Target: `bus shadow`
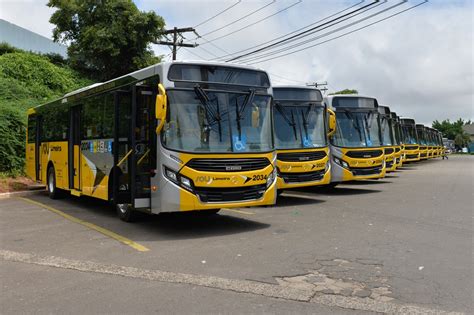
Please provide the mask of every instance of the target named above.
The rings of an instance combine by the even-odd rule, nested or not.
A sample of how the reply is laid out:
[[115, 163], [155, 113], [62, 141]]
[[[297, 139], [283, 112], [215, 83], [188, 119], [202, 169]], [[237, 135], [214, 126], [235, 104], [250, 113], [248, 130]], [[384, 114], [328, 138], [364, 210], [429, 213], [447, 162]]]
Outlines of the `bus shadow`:
[[381, 192], [381, 190], [372, 189], [358, 188], [346, 187], [340, 186], [338, 186], [334, 188], [318, 187], [312, 188], [305, 188], [301, 189], [301, 191], [314, 193], [315, 194], [328, 195], [338, 195], [342, 196], [347, 195], [358, 195], [376, 193]]
[[277, 208], [282, 207], [294, 206], [309, 205], [319, 204], [320, 203], [325, 202], [325, 200], [317, 199], [315, 195], [315, 197], [299, 194], [299, 192], [295, 190], [289, 190], [284, 192], [278, 197], [277, 202], [273, 207]]
[[392, 183], [391, 181], [381, 180], [362, 180], [358, 181], [352, 181], [344, 182], [344, 185], [357, 186], [372, 185], [383, 184]]
[[144, 240], [190, 239], [197, 238], [229, 235], [253, 231], [261, 229], [270, 228], [269, 224], [263, 223], [250, 219], [250, 215], [245, 218], [228, 214], [225, 210], [221, 210], [218, 214], [212, 214], [200, 213], [199, 211], [193, 212], [162, 213], [157, 215], [152, 215], [144, 213], [138, 213], [137, 218], [133, 223], [125, 223], [118, 218], [115, 211], [111, 205], [104, 201], [85, 196], [80, 197], [68, 196], [62, 199], [51, 202], [46, 193], [41, 195], [33, 199], [46, 204], [50, 204], [54, 207], [64, 212], [77, 218], [94, 224], [130, 238], [137, 241]]
[[[254, 231], [269, 228], [270, 224], [263, 223], [245, 218], [229, 215], [222, 210], [218, 214], [210, 215], [204, 215], [201, 213], [162, 213], [158, 215], [147, 215], [143, 213], [134, 225], [138, 225], [140, 230], [145, 232], [147, 240], [154, 237], [163, 238], [170, 240], [193, 239], [207, 237], [214, 237], [237, 234], [241, 233]], [[134, 237], [139, 240], [139, 236]]]

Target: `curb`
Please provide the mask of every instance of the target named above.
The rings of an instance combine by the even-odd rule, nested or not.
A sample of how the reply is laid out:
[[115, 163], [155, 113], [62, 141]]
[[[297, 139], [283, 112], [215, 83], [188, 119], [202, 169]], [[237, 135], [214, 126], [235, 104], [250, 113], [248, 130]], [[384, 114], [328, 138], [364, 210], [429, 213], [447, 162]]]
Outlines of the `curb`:
[[26, 196], [32, 194], [42, 191], [44, 191], [44, 187], [36, 187], [29, 190], [13, 192], [0, 193], [0, 200], [14, 197]]

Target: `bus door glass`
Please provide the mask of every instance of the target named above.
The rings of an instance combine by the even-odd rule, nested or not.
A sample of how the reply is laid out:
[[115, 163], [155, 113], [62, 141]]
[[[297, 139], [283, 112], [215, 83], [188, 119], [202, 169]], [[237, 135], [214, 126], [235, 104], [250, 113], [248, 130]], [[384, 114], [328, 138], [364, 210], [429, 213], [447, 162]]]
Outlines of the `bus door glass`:
[[132, 183], [132, 196], [134, 208], [150, 208], [151, 187], [150, 178], [156, 162], [154, 146], [154, 141], [156, 141], [155, 132], [154, 106], [156, 98], [156, 90], [149, 86], [136, 86], [134, 89], [134, 103], [132, 107], [132, 142], [133, 152], [131, 160], [132, 164], [131, 175], [133, 179]]
[[81, 190], [80, 176], [81, 140], [81, 106], [76, 106], [71, 108], [70, 115], [71, 123], [69, 145], [68, 149], [69, 155], [68, 160], [69, 158], [69, 187], [72, 189]]
[[114, 100], [115, 104], [114, 139], [113, 146], [114, 164], [112, 182], [114, 203], [131, 203], [130, 182], [130, 155], [132, 155], [130, 133], [131, 135], [131, 118], [132, 96], [132, 92], [120, 90], [115, 92]]

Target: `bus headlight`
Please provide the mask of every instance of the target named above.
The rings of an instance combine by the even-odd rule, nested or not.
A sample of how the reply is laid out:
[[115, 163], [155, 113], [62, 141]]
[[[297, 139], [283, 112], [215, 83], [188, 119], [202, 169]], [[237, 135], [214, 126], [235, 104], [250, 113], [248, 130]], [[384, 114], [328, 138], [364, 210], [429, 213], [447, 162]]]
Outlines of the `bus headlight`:
[[334, 162], [339, 165], [343, 167], [344, 168], [349, 169], [349, 164], [343, 160], [336, 157], [333, 157]]
[[191, 192], [193, 192], [193, 184], [192, 180], [172, 170], [165, 166], [164, 167], [164, 173], [165, 177], [175, 184]]
[[277, 170], [275, 167], [273, 170], [267, 178], [266, 188], [270, 187], [273, 183], [277, 176]]

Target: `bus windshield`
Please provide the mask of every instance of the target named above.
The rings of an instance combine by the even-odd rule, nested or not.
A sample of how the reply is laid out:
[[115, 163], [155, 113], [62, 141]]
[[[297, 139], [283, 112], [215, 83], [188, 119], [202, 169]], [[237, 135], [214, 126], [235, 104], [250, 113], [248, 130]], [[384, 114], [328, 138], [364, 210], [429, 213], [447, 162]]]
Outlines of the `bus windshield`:
[[396, 145], [400, 145], [401, 143], [401, 138], [399, 126], [397, 122], [393, 120], [392, 121], [392, 133], [394, 136], [394, 144]]
[[332, 139], [334, 145], [342, 147], [377, 147], [382, 145], [380, 134], [380, 127], [378, 121], [378, 114], [373, 111], [366, 111], [362, 112], [358, 111], [340, 110], [336, 110], [336, 120], [337, 124], [336, 131]]
[[426, 134], [424, 130], [419, 128], [416, 128], [417, 136], [419, 140], [419, 144], [423, 145], [427, 145], [426, 136]]
[[288, 101], [286, 102], [276, 102], [274, 111], [275, 139], [277, 149], [291, 149], [308, 148], [323, 147], [327, 145], [325, 133], [324, 114], [324, 107], [313, 103], [303, 102], [296, 102]]
[[233, 91], [205, 91], [200, 88], [193, 89], [171, 89], [167, 91], [169, 103], [167, 124], [165, 124], [162, 136], [163, 145], [172, 150], [192, 152], [265, 152], [273, 150], [271, 115], [271, 95], [258, 95], [253, 92], [248, 93]]
[[403, 139], [404, 140], [403, 143], [406, 144], [418, 144], [418, 141], [416, 131], [414, 126], [408, 125], [402, 125]]
[[381, 116], [381, 129], [383, 144], [384, 145], [390, 146], [395, 144], [393, 138], [392, 127], [392, 123], [390, 119], [384, 116]]

